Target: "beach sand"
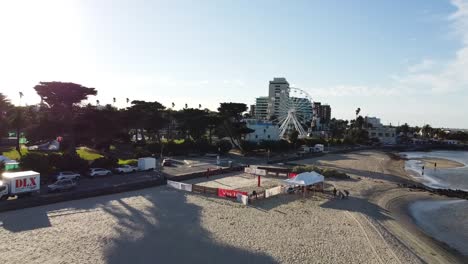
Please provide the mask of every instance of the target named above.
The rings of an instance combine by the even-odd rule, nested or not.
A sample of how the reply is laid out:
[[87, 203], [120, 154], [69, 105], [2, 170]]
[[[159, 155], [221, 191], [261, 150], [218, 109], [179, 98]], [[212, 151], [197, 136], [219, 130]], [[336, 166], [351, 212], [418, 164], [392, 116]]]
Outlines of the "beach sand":
[[[341, 190], [350, 190], [350, 199], [339, 200], [326, 193], [304, 198], [300, 195], [284, 195], [258, 201], [246, 207], [229, 200], [175, 190], [165, 186], [8, 212], [0, 213], [0, 241], [8, 241], [0, 244], [0, 263], [241, 263], [455, 263], [467, 263], [456, 252], [426, 235], [415, 225], [405, 210], [407, 204], [414, 200], [430, 197], [428, 193], [412, 192], [396, 185], [403, 181], [410, 181], [403, 170], [403, 161], [398, 161], [381, 152], [369, 151], [347, 154], [327, 155], [321, 158], [301, 161], [306, 164], [316, 164], [345, 171], [351, 175], [351, 180], [327, 180], [327, 183]], [[207, 180], [229, 186], [232, 179], [219, 180], [233, 175], [225, 175]], [[241, 188], [250, 187], [255, 180], [245, 178]]]

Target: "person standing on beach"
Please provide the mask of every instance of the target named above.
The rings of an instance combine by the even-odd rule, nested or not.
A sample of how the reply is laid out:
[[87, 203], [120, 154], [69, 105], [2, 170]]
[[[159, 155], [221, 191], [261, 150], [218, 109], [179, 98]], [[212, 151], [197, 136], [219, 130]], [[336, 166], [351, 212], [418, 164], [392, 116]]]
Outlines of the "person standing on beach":
[[434, 165], [434, 169], [437, 169], [437, 162], [435, 162]]
[[423, 164], [422, 169], [422, 175], [424, 175], [424, 171], [425, 167]]
[[333, 193], [334, 197], [336, 197], [337, 191], [335, 187], [334, 186]]

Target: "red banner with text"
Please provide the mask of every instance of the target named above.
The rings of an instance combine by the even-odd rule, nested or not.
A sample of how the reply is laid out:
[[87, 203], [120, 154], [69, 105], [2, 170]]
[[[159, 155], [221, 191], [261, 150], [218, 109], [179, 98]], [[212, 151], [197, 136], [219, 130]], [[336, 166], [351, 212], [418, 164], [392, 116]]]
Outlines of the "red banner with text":
[[239, 193], [243, 195], [247, 195], [247, 192], [245, 192], [234, 190], [230, 190], [218, 188], [218, 195], [219, 197], [223, 197], [236, 198], [237, 194]]

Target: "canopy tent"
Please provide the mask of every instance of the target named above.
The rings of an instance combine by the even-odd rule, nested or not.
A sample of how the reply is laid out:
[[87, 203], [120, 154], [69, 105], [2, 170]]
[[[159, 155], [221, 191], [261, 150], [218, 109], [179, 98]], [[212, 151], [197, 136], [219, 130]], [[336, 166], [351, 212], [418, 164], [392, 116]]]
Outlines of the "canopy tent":
[[284, 180], [288, 185], [289, 185], [310, 186], [319, 183], [323, 183], [324, 181], [324, 176], [313, 171], [311, 172], [307, 172], [301, 173], [290, 179]]

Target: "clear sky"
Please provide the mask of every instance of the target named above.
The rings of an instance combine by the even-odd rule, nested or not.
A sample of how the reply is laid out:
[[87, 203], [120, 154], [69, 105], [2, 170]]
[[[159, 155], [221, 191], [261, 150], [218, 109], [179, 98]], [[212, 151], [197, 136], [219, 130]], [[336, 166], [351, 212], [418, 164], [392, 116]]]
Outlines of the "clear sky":
[[116, 97], [118, 106], [125, 107], [125, 99], [156, 100], [168, 106], [173, 102], [180, 108], [186, 103], [191, 107], [204, 106], [215, 110], [220, 102], [229, 101], [253, 104], [255, 97], [267, 95], [268, 81], [275, 77], [286, 77], [291, 84], [308, 92], [314, 100], [331, 104], [333, 117], [351, 119], [357, 106], [361, 108], [363, 114], [380, 117], [384, 123], [397, 124], [407, 122], [417, 126], [426, 123], [436, 126], [468, 128], [468, 0], [392, 0], [254, 1], [242, 0], [156, 1], [89, 0], [85, 1], [47, 0], [36, 1], [2, 0], [0, 4], [0, 90], [18, 104], [18, 91], [24, 92], [23, 103], [33, 104], [39, 101], [32, 87], [40, 81], [69, 81], [96, 88], [99, 95], [89, 100], [94, 103], [97, 98], [103, 104], [112, 102], [112, 97]]

